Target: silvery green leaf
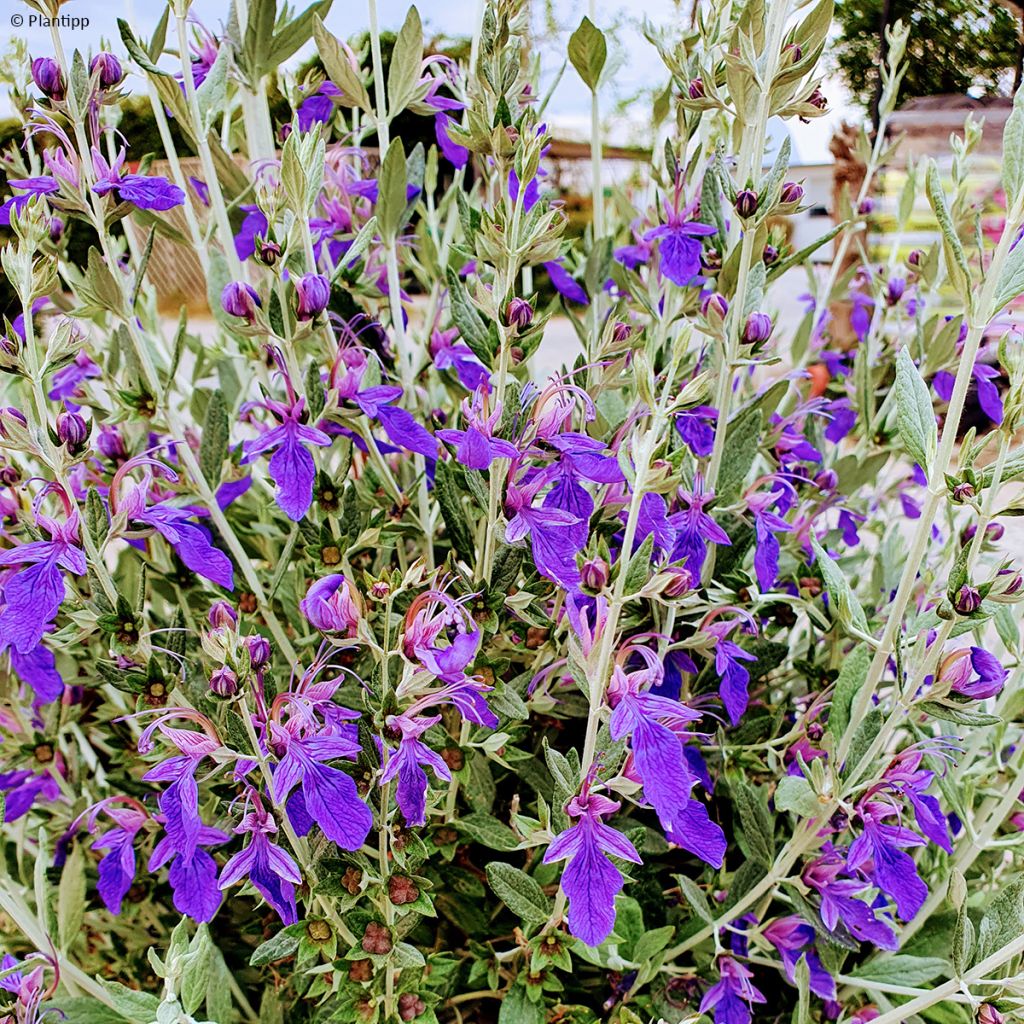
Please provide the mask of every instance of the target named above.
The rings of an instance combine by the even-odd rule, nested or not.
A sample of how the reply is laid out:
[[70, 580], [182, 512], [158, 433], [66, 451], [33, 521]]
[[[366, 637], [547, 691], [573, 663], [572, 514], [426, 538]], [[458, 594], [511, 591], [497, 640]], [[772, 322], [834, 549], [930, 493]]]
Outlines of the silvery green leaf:
[[865, 634], [868, 630], [868, 624], [864, 611], [845, 576], [836, 563], [822, 547], [816, 538], [812, 535], [811, 542], [824, 582], [830, 597], [835, 618], [843, 625], [847, 627], [853, 626]]
[[761, 866], [770, 867], [774, 858], [774, 830], [772, 821], [757, 789], [740, 779], [730, 785], [730, 790], [735, 800], [749, 854]]
[[285, 928], [258, 946], [251, 956], [249, 962], [251, 966], [258, 967], [292, 956], [298, 949], [300, 937], [299, 931]]
[[696, 915], [706, 923], [710, 924], [714, 919], [704, 891], [698, 887], [696, 883], [686, 875], [678, 874], [674, 876], [684, 898]]
[[799, 776], [785, 776], [779, 781], [774, 796], [774, 805], [778, 811], [792, 811], [801, 817], [812, 818], [819, 814], [822, 808], [815, 793], [806, 779]]
[[828, 729], [835, 737], [841, 737], [849, 724], [851, 710], [855, 697], [865, 682], [870, 664], [870, 654], [865, 644], [859, 644], [843, 661], [835, 684], [828, 722]]
[[196, 91], [196, 97], [202, 123], [195, 128], [205, 134], [209, 132], [218, 116], [222, 113], [226, 96], [228, 66], [231, 60], [231, 47], [222, 42], [218, 50], [217, 58], [206, 78]]
[[206, 997], [209, 988], [214, 961], [214, 949], [206, 924], [202, 923], [198, 927], [195, 935], [190, 942], [188, 951], [183, 958], [180, 987], [180, 999], [187, 1015], [193, 1016]]
[[948, 976], [950, 964], [946, 959], [935, 957], [922, 957], [905, 954], [894, 954], [877, 957], [855, 968], [849, 973], [860, 980], [907, 986], [920, 986], [939, 977]]
[[597, 90], [607, 58], [607, 46], [603, 32], [594, 25], [588, 17], [583, 17], [580, 26], [569, 36], [568, 53], [570, 61], [583, 81], [593, 93]]
[[929, 200], [941, 231], [946, 259], [946, 271], [952, 285], [969, 308], [971, 301], [971, 276], [966, 256], [961, 242], [954, 226], [937, 166], [934, 160], [930, 160], [927, 173], [927, 189]]
[[995, 314], [1002, 310], [1009, 303], [1024, 293], [1024, 244], [1019, 243], [1008, 252], [999, 279], [994, 298], [991, 312]]
[[759, 191], [762, 200], [759, 209], [758, 221], [765, 219], [769, 214], [773, 205], [777, 200], [784, 179], [789, 167], [791, 152], [791, 142], [788, 134], [780, 146], [776, 158], [770, 171], [760, 184]]
[[895, 394], [898, 429], [903, 444], [913, 459], [927, 472], [935, 458], [938, 438], [938, 432], [930, 392], [905, 345], [897, 354], [896, 365]]
[[325, 19], [330, 10], [333, 0], [320, 0], [308, 7], [300, 14], [289, 21], [276, 32], [271, 42], [267, 59], [267, 68], [278, 67], [287, 60], [311, 38], [315, 18]]
[[227, 455], [229, 438], [229, 421], [227, 404], [222, 392], [218, 389], [211, 394], [207, 405], [199, 454], [199, 462], [204, 478], [211, 487], [215, 488], [219, 485], [223, 463]]
[[391, 142], [382, 162], [379, 178], [379, 199], [376, 209], [382, 237], [391, 243], [396, 238], [406, 207], [407, 167], [405, 150], [401, 138], [395, 138]]
[[326, 29], [319, 13], [313, 16], [313, 30], [316, 46], [330, 80], [341, 90], [340, 101], [347, 106], [355, 106], [372, 115], [373, 109], [368, 93], [357, 68], [353, 67], [345, 50], [337, 38]]
[[151, 1024], [156, 1018], [161, 1001], [154, 995], [129, 988], [115, 981], [97, 978], [100, 985], [104, 988], [113, 1008], [132, 1024]]
[[377, 233], [377, 219], [375, 215], [362, 226], [339, 261], [335, 269], [335, 277], [343, 269], [354, 264], [367, 249]]
[[459, 831], [474, 841], [491, 849], [505, 852], [509, 852], [518, 848], [519, 840], [509, 827], [490, 815], [479, 812], [474, 812], [458, 820], [455, 824]]
[[1002, 182], [1006, 197], [1007, 207], [1011, 208], [1024, 189], [1024, 86], [1017, 88], [1014, 98], [1012, 111], [1004, 126], [1002, 154]]
[[525, 984], [515, 984], [508, 991], [500, 1005], [498, 1024], [542, 1024], [548, 1017], [542, 1000], [534, 1001], [528, 996]]
[[76, 844], [67, 858], [62, 871], [58, 888], [57, 913], [57, 931], [60, 948], [65, 951], [69, 950], [79, 936], [84, 918], [86, 886], [84, 856], [80, 845]]
[[117, 23], [121, 38], [130, 56], [143, 69], [152, 75], [169, 78], [174, 78], [156, 65], [150, 55], [139, 42], [130, 26], [124, 19], [118, 18]]
[[1001, 887], [984, 911], [978, 930], [977, 941], [974, 953], [974, 964], [979, 963], [1019, 936], [1024, 932], [1024, 877], [1018, 876]]
[[760, 309], [763, 302], [766, 278], [766, 269], [762, 260], [758, 259], [750, 269], [745, 291], [742, 315], [739, 329], [742, 333], [743, 325], [750, 314]]
[[416, 93], [420, 77], [423, 58], [423, 36], [421, 20], [416, 5], [410, 7], [405, 20], [395, 42], [388, 74], [387, 101], [389, 118], [393, 119], [408, 105]]
[[277, 0], [249, 0], [248, 5], [245, 34], [240, 55], [240, 62], [243, 58], [254, 89], [269, 61], [270, 48], [277, 12]]
[[499, 862], [492, 862], [486, 866], [487, 879], [492, 889], [505, 904], [528, 925], [541, 923], [548, 918], [552, 910], [551, 900], [545, 895], [539, 883], [534, 878], [510, 864]]

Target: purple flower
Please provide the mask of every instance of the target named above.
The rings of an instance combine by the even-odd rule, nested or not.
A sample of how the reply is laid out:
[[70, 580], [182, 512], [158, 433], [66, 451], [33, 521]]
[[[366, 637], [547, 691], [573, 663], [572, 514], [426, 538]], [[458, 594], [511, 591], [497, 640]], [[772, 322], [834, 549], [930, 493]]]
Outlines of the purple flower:
[[703, 508], [714, 499], [714, 493], [704, 491], [702, 478], [698, 473], [690, 491], [680, 488], [678, 494], [685, 507], [673, 520], [678, 524], [677, 540], [673, 554], [673, 562], [684, 558], [686, 567], [696, 576], [701, 573], [709, 542], [718, 545], [732, 545], [729, 537]]
[[711, 454], [714, 445], [715, 427], [718, 417], [718, 410], [709, 406], [698, 406], [680, 413], [676, 418], [675, 425], [684, 442], [696, 457], [705, 457]]
[[[246, 215], [234, 240], [236, 252], [240, 260], [244, 261], [253, 256], [256, 250], [257, 238], [266, 238], [269, 230], [269, 223], [264, 213], [256, 205], [243, 205], [239, 208], [244, 210]], [[222, 304], [227, 311], [233, 315], [244, 316], [245, 314], [227, 308], [222, 294]], [[254, 296], [257, 305], [259, 305], [258, 296]], [[236, 285], [242, 284], [236, 281]]]
[[276, 499], [279, 506], [292, 521], [301, 521], [311, 505], [316, 468], [308, 446], [328, 447], [332, 440], [325, 432], [304, 424], [305, 398], [293, 398], [290, 405], [265, 398], [263, 405], [276, 417], [280, 425], [264, 432], [258, 439], [243, 442], [243, 464], [251, 463], [256, 457], [269, 451], [273, 452], [269, 462], [269, 473], [277, 486]]
[[821, 898], [820, 911], [823, 922], [830, 932], [835, 932], [840, 924], [854, 937], [886, 950], [897, 950], [899, 945], [895, 932], [887, 920], [879, 919], [872, 908], [858, 897], [865, 892], [866, 884], [857, 878], [839, 878], [845, 866], [840, 855], [833, 851], [820, 858], [804, 871], [804, 881], [813, 889], [819, 893]]
[[[91, 844], [93, 849], [106, 851], [99, 862], [97, 890], [107, 909], [114, 914], [120, 914], [123, 900], [134, 881], [137, 867], [134, 842], [138, 833], [150, 818], [140, 804], [128, 797], [114, 797], [102, 801], [91, 809], [88, 815], [90, 831], [95, 830], [98, 813], [102, 810], [112, 819], [114, 826], [99, 834]], [[130, 806], [117, 806], [115, 801], [126, 801]]]
[[745, 323], [743, 333], [743, 342], [750, 344], [762, 344], [768, 340], [771, 335], [773, 327], [772, 320], [768, 314], [761, 312], [753, 312], [748, 315]]
[[84, 381], [101, 376], [102, 370], [90, 357], [85, 350], [81, 349], [73, 361], [53, 374], [48, 397], [55, 401], [63, 400], [66, 407], [72, 411], [77, 411], [79, 407], [73, 400], [81, 395], [80, 386]]
[[976, 363], [973, 369], [973, 376], [975, 381], [978, 404], [992, 422], [998, 425], [1002, 423], [1004, 414], [1003, 403], [999, 388], [995, 382], [1000, 378], [1000, 371], [995, 367], [980, 363]]
[[809, 986], [812, 992], [826, 1000], [836, 1000], [836, 987], [834, 979], [824, 968], [814, 947], [816, 934], [814, 928], [796, 915], [776, 919], [761, 932], [778, 951], [782, 959], [786, 975], [791, 983], [796, 984], [795, 970], [801, 956], [805, 958], [809, 971]]
[[305, 597], [300, 603], [300, 610], [312, 625], [323, 632], [352, 638], [357, 634], [360, 617], [359, 607], [353, 598], [351, 588], [344, 574], [333, 574], [317, 581], [310, 586]]
[[60, 787], [56, 779], [47, 770], [37, 774], [27, 770], [18, 770], [7, 773], [0, 773], [0, 790], [6, 794], [5, 807], [5, 821], [9, 823], [15, 821], [29, 811], [37, 799], [50, 804], [61, 797]]
[[763, 593], [769, 591], [775, 587], [778, 577], [778, 564], [780, 548], [776, 533], [790, 531], [790, 525], [778, 515], [770, 510], [770, 506], [778, 500], [779, 496], [778, 492], [748, 496], [747, 504], [754, 517], [756, 543], [754, 559], [754, 567], [759, 587]]
[[553, 839], [544, 856], [544, 863], [567, 861], [561, 880], [562, 887], [569, 901], [568, 924], [572, 934], [589, 946], [598, 946], [610, 935], [615, 923], [615, 896], [623, 887], [624, 877], [611, 861], [610, 856], [640, 864], [640, 858], [632, 844], [619, 832], [604, 823], [602, 818], [617, 811], [621, 805], [605, 796], [589, 792], [585, 785], [583, 792], [571, 800], [566, 808], [568, 815], [578, 821]]
[[447, 161], [457, 168], [465, 167], [469, 159], [469, 149], [454, 141], [451, 136], [451, 129], [455, 122], [446, 112], [438, 111], [435, 115], [434, 123], [435, 127], [435, 136], [439, 149]]
[[15, 674], [32, 688], [34, 695], [33, 706], [39, 706], [53, 702], [62, 696], [64, 688], [64, 681], [57, 669], [53, 652], [42, 643], [27, 653], [21, 653], [14, 649], [10, 651], [11, 666]]
[[302, 321], [312, 320], [326, 309], [330, 298], [331, 287], [328, 278], [318, 273], [307, 273], [295, 282], [297, 297], [297, 320]]
[[95, 147], [92, 152], [96, 178], [93, 191], [102, 196], [113, 192], [119, 202], [124, 202], [146, 210], [166, 211], [184, 203], [184, 193], [180, 188], [163, 177], [121, 173], [125, 158], [125, 150], [121, 149], [113, 163], [109, 164]]
[[[185, 565], [199, 575], [229, 590], [233, 589], [233, 567], [229, 558], [213, 545], [208, 531], [202, 526], [191, 521], [196, 515], [195, 509], [174, 507], [163, 502], [148, 504], [153, 481], [153, 469], [159, 475], [174, 481], [178, 477], [172, 470], [146, 455], [127, 460], [118, 470], [111, 483], [110, 498], [112, 512], [124, 515], [128, 524], [141, 524], [155, 530], [172, 546]], [[142, 480], [138, 483], [130, 480], [128, 474], [139, 467], [143, 468]]]
[[341, 91], [332, 81], [326, 80], [320, 84], [316, 92], [304, 99], [297, 109], [297, 124], [300, 132], [308, 132], [314, 124], [325, 124], [330, 121], [336, 108], [334, 98], [342, 95]]
[[479, 361], [464, 341], [458, 340], [458, 330], [454, 328], [447, 331], [436, 331], [431, 335], [430, 350], [436, 370], [453, 369], [462, 386], [471, 391], [489, 384], [490, 374], [486, 367]]
[[169, 881], [173, 891], [173, 903], [177, 910], [199, 922], [207, 922], [213, 919], [220, 904], [220, 894], [217, 882], [217, 865], [213, 858], [203, 847], [218, 846], [228, 841], [229, 836], [215, 828], [201, 825], [197, 831], [196, 842], [190, 852], [183, 852], [176, 847], [170, 836], [166, 836], [156, 844], [147, 864], [147, 869], [152, 872], [170, 861]]
[[59, 186], [55, 177], [46, 175], [37, 177], [19, 180], [8, 180], [8, 186], [19, 194], [12, 195], [0, 208], [0, 226], [11, 227], [11, 213], [20, 213], [33, 197], [52, 194], [58, 191]]
[[282, 725], [270, 722], [269, 746], [280, 760], [274, 769], [272, 795], [276, 805], [283, 806], [293, 788], [300, 787], [306, 812], [321, 828], [328, 839], [347, 850], [356, 850], [362, 845], [373, 823], [372, 813], [359, 796], [354, 782], [349, 775], [324, 763], [329, 760], [356, 760], [360, 751], [358, 743], [350, 737], [314, 731], [303, 714], [295, 713]]
[[667, 209], [667, 223], [653, 228], [644, 235], [645, 240], [659, 239], [659, 263], [661, 275], [681, 288], [697, 283], [701, 267], [700, 263], [701, 245], [698, 237], [716, 235], [717, 227], [683, 219], [683, 214], [671, 209]]
[[857, 415], [848, 398], [841, 398], [830, 402], [826, 408], [830, 420], [824, 432], [826, 438], [836, 444], [849, 434], [856, 422]]
[[[928, 890], [918, 874], [914, 860], [905, 852], [903, 848], [924, 845], [924, 840], [905, 827], [885, 824], [878, 820], [878, 814], [892, 812], [891, 806], [882, 805], [882, 810], [866, 818], [863, 831], [850, 846], [847, 858], [848, 868], [863, 869], [877, 887], [894, 900], [899, 916], [905, 920], [912, 920], [927, 898]], [[865, 812], [874, 808], [866, 807]]]
[[414, 827], [424, 825], [426, 818], [426, 793], [428, 781], [424, 766], [432, 768], [436, 779], [451, 781], [450, 770], [441, 756], [424, 744], [420, 738], [425, 731], [440, 721], [440, 715], [414, 719], [404, 715], [392, 715], [387, 718], [388, 728], [400, 733], [401, 738], [397, 749], [390, 754], [381, 777], [381, 783], [388, 783], [397, 777], [396, 800], [408, 826]]
[[508, 483], [506, 494], [506, 510], [509, 515], [505, 536], [507, 542], [513, 544], [529, 536], [535, 565], [540, 573], [565, 588], [573, 590], [578, 589], [580, 578], [575, 556], [580, 549], [578, 535], [573, 532], [579, 521], [577, 516], [556, 507], [534, 507], [533, 500], [546, 481], [544, 473], [539, 473], [529, 482]]
[[[85, 556], [80, 546], [78, 510], [60, 486], [51, 483], [35, 501], [35, 518], [38, 525], [50, 535], [50, 540], [34, 541], [0, 552], [0, 570], [7, 567], [19, 567], [13, 575], [8, 575], [2, 584], [3, 606], [0, 610], [0, 650], [10, 647], [19, 654], [26, 655], [37, 648], [44, 633], [48, 631], [64, 599], [65, 591], [62, 569], [80, 576], [87, 572]], [[64, 505], [67, 519], [62, 523], [39, 512], [38, 505], [44, 495], [51, 492], [58, 493]]]
[[717, 638], [715, 650], [715, 668], [720, 680], [719, 693], [733, 726], [738, 725], [748, 705], [749, 699], [748, 693], [749, 673], [741, 662], [752, 662], [757, 660], [756, 656], [744, 650], [728, 638], [728, 634], [739, 623], [735, 620], [728, 622], [714, 622], [705, 626], [704, 631]]
[[994, 655], [982, 648], [973, 646], [959, 649], [946, 656], [940, 664], [938, 671], [938, 679], [949, 684], [951, 693], [973, 700], [983, 700], [995, 696], [1001, 692], [1009, 673]]
[[297, 920], [294, 886], [303, 882], [298, 865], [287, 852], [271, 841], [269, 837], [277, 833], [277, 826], [272, 817], [263, 807], [258, 796], [252, 795], [253, 807], [234, 830], [238, 834], [249, 834], [251, 838], [248, 846], [231, 858], [224, 866], [218, 886], [222, 890], [246, 877], [278, 914], [285, 925], [294, 924]]
[[752, 983], [753, 972], [729, 956], [720, 956], [718, 964], [720, 979], [705, 995], [698, 1010], [702, 1014], [714, 1009], [714, 1024], [749, 1024], [752, 1018], [751, 1003], [766, 1003], [767, 999]]
[[551, 283], [555, 290], [566, 299], [581, 305], [589, 305], [589, 299], [584, 289], [569, 273], [562, 265], [561, 261], [551, 261], [543, 264], [544, 269], [548, 272]]
[[460, 464], [470, 469], [479, 470], [487, 469], [496, 458], [515, 459], [519, 454], [518, 448], [510, 442], [493, 436], [502, 419], [502, 407], [496, 403], [492, 411], [488, 412], [488, 389], [485, 384], [476, 389], [471, 399], [464, 399], [461, 405], [465, 429], [444, 429], [436, 432], [436, 436], [446, 443], [456, 446], [456, 456]]

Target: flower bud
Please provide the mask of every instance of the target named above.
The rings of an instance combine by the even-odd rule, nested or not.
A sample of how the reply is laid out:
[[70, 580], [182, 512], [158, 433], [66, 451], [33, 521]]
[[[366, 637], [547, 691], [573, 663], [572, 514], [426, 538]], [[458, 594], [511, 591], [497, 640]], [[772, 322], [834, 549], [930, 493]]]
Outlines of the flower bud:
[[701, 312], [708, 320], [714, 320], [723, 321], [728, 313], [729, 303], [725, 297], [717, 293], [712, 293], [705, 298], [701, 305]]
[[49, 239], [54, 244], [58, 243], [63, 236], [65, 227], [64, 222], [59, 216], [51, 216], [49, 224]]
[[615, 343], [620, 344], [624, 343], [632, 336], [633, 329], [631, 325], [623, 321], [618, 321], [613, 325], [612, 332], [612, 338]]
[[747, 219], [753, 216], [757, 211], [759, 203], [759, 198], [757, 193], [750, 189], [744, 189], [737, 193], [734, 205], [735, 210], [739, 217]]
[[824, 111], [828, 103], [827, 99], [817, 86], [808, 97], [806, 102], [820, 110]]
[[828, 492], [835, 490], [838, 485], [838, 476], [834, 469], [829, 468], [821, 471], [814, 477], [814, 483], [820, 490]]
[[282, 252], [280, 245], [273, 241], [269, 240], [258, 240], [255, 251], [255, 255], [260, 263], [268, 267], [274, 267], [280, 259]]
[[977, 589], [965, 583], [958, 592], [953, 602], [955, 610], [962, 615], [970, 615], [977, 611], [981, 604], [982, 600], [980, 593]]
[[[984, 540], [992, 543], [997, 542], [1003, 537], [1005, 530], [1002, 524], [995, 522], [991, 522], [986, 526]], [[973, 523], [965, 528], [961, 534], [961, 540], [963, 544], [969, 543], [974, 537], [977, 531], [977, 525]]]
[[762, 260], [766, 267], [769, 267], [777, 261], [779, 257], [779, 251], [774, 245], [766, 244], [763, 249], [762, 254]]
[[245, 638], [244, 642], [249, 655], [250, 664], [254, 668], [260, 668], [269, 662], [272, 653], [269, 641], [260, 634], [251, 634]]
[[915, 268], [920, 267], [924, 259], [925, 255], [924, 251], [920, 249], [914, 249], [907, 255], [907, 264], [910, 266]]
[[718, 273], [722, 268], [723, 262], [721, 254], [716, 248], [707, 248], [702, 250], [700, 257], [700, 263], [703, 270], [709, 273]]
[[221, 302], [223, 310], [230, 315], [244, 319], [251, 324], [255, 319], [257, 309], [262, 307], [262, 303], [256, 290], [245, 282], [236, 281], [227, 283], [222, 291]]
[[753, 312], [748, 317], [744, 326], [743, 341], [749, 344], [762, 344], [767, 341], [772, 332], [773, 326], [769, 315], [762, 312]]
[[662, 575], [666, 580], [662, 588], [662, 594], [669, 598], [678, 598], [684, 596], [692, 590], [694, 586], [693, 574], [686, 567], [668, 568]]
[[11, 437], [12, 432], [16, 433], [19, 428], [27, 428], [27, 421], [24, 415], [19, 409], [12, 407], [0, 408], [0, 435], [7, 438]]
[[40, 57], [33, 60], [31, 70], [32, 77], [35, 84], [45, 96], [54, 101], [63, 101], [66, 95], [66, 85], [62, 70], [55, 59], [47, 57]]
[[782, 187], [779, 200], [782, 205], [789, 206], [795, 206], [800, 203], [804, 196], [805, 192], [804, 188], [799, 183], [793, 182], [785, 182]]
[[89, 70], [91, 75], [99, 73], [98, 83], [101, 89], [111, 89], [117, 86], [124, 79], [124, 73], [120, 62], [114, 54], [102, 50], [91, 59]]
[[988, 598], [998, 603], [1016, 603], [1024, 598], [1024, 578], [1019, 570], [1009, 568], [999, 569], [988, 593]]
[[533, 320], [534, 312], [532, 307], [528, 301], [522, 298], [516, 297], [508, 303], [505, 313], [506, 324], [521, 331], [529, 327]]
[[874, 199], [869, 198], [865, 198], [858, 204], [857, 211], [859, 215], [866, 216], [873, 212], [875, 205]]
[[313, 319], [326, 309], [330, 298], [331, 289], [329, 280], [323, 275], [315, 273], [308, 273], [296, 282], [295, 286], [298, 299], [296, 312], [298, 321], [308, 321]]
[[323, 632], [352, 637], [356, 635], [360, 618], [359, 609], [354, 599], [348, 580], [341, 574], [335, 574], [319, 580], [310, 587], [305, 597], [300, 603], [300, 610], [312, 625]]
[[57, 416], [56, 431], [59, 442], [65, 446], [71, 454], [78, 454], [84, 449], [90, 433], [88, 425], [82, 416], [76, 412], [64, 411]]
[[783, 47], [783, 54], [785, 58], [788, 58], [789, 64], [792, 65], [799, 63], [803, 55], [802, 47], [796, 43], [790, 43]]
[[967, 500], [974, 497], [976, 492], [974, 486], [968, 481], [961, 481], [954, 486], [952, 492], [953, 500], [958, 503], [962, 503]]
[[587, 589], [596, 592], [602, 590], [609, 582], [609, 567], [607, 562], [600, 558], [586, 560], [581, 570], [581, 578], [583, 586]]
[[232, 697], [238, 692], [238, 681], [237, 676], [233, 670], [226, 666], [222, 666], [212, 673], [210, 679], [210, 689], [213, 694], [220, 697]]
[[977, 1024], [1004, 1024], [1005, 1016], [990, 1003], [984, 1003], [979, 1007], [976, 1019]]
[[426, 1004], [416, 993], [410, 992], [406, 992], [399, 996], [398, 1003], [398, 1014], [402, 1021], [408, 1022], [415, 1019], [425, 1012], [426, 1008]]
[[213, 628], [228, 629], [233, 629], [237, 623], [238, 619], [237, 613], [231, 604], [223, 600], [217, 600], [210, 607], [208, 614], [208, 621]]
[[695, 100], [703, 98], [706, 96], [704, 84], [700, 77], [696, 77], [690, 81], [688, 88], [688, 94], [690, 99]]

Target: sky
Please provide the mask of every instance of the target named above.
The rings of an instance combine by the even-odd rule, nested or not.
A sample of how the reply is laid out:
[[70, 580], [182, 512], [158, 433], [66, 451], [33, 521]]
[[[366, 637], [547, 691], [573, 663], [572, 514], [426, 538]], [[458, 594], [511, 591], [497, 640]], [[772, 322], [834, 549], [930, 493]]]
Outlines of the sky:
[[[616, 67], [602, 93], [602, 109], [611, 113], [617, 105], [667, 82], [667, 74], [654, 48], [644, 40], [635, 10], [642, 5], [610, 2], [597, 4], [597, 23], [606, 30]], [[122, 52], [116, 21], [124, 17], [142, 38], [151, 34], [164, 8], [161, 0], [69, 0], [60, 10], [65, 18], [88, 19], [88, 27], [62, 29], [65, 49], [97, 50], [103, 40], [112, 41], [115, 52]], [[587, 10], [586, 0], [552, 1], [548, 6], [541, 0], [535, 4], [535, 39], [548, 80], [556, 74], [563, 58], [567, 36]], [[838, 82], [829, 79], [824, 87], [831, 104], [831, 113], [806, 125], [790, 122], [795, 163], [829, 163], [828, 142], [840, 119], [856, 120], [861, 116], [850, 104]], [[549, 108], [554, 134], [584, 138], [589, 130], [589, 94], [570, 66], [562, 76]], [[480, 0], [420, 0], [419, 9], [427, 35], [468, 35], [479, 17]], [[48, 27], [29, 24], [35, 13], [21, 0], [0, 0], [0, 49], [14, 33], [27, 40], [32, 56], [52, 53]], [[365, 0], [336, 0], [325, 22], [335, 34], [347, 38], [364, 30], [369, 23]], [[674, 0], [643, 0], [642, 13], [655, 25], [669, 25], [682, 15]], [[192, 11], [216, 33], [227, 15], [228, 0], [194, 0]], [[382, 29], [398, 29], [404, 18], [409, 0], [378, 0], [378, 17]], [[645, 141], [636, 137], [636, 126], [646, 114], [648, 100], [642, 99], [639, 115], [616, 122], [613, 141]], [[558, 23], [554, 32], [547, 19], [553, 16]], [[786, 130], [780, 123], [773, 135]]]

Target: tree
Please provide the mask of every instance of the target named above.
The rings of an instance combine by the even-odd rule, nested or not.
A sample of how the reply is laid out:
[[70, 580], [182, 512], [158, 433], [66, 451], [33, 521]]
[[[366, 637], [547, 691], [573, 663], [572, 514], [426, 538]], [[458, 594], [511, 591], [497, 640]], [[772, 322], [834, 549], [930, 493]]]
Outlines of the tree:
[[837, 0], [835, 14], [840, 31], [835, 50], [839, 71], [855, 99], [869, 109], [875, 100], [882, 47], [882, 24], [901, 20], [912, 25], [908, 47], [908, 69], [901, 88], [902, 100], [935, 94], [963, 94], [973, 87], [988, 93], [998, 93], [1018, 63], [1020, 48], [1018, 22], [1010, 11], [993, 0]]

